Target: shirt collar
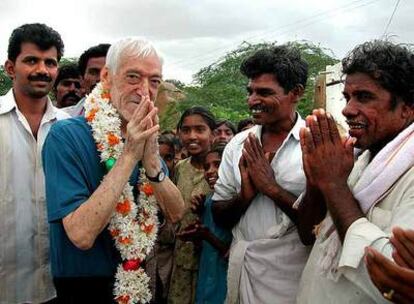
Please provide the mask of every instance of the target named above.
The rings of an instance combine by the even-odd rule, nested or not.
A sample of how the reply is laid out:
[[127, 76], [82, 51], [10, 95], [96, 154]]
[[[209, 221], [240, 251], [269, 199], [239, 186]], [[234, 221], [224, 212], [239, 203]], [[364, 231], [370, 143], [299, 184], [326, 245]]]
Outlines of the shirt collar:
[[[14, 109], [18, 110], [13, 91], [13, 89], [11, 89], [6, 95], [0, 98], [0, 115], [5, 114], [10, 112]], [[52, 121], [50, 120], [56, 119], [57, 113], [56, 109], [52, 103], [49, 97], [46, 98], [48, 98], [46, 106], [46, 111], [43, 116], [43, 120], [48, 121]]]
[[288, 136], [292, 135], [298, 142], [300, 139], [300, 129], [306, 127], [306, 123], [305, 122], [302, 118], [298, 112], [296, 112], [297, 114], [297, 116], [295, 124], [291, 130]]
[[[294, 139], [298, 141], [300, 141], [300, 129], [307, 126], [306, 125], [306, 124], [304, 120], [303, 120], [298, 112], [296, 112], [297, 115], [295, 124], [289, 132], [287, 138], [290, 138], [290, 136], [293, 136]], [[257, 129], [255, 131], [257, 137], [261, 142], [262, 125], [257, 125]]]

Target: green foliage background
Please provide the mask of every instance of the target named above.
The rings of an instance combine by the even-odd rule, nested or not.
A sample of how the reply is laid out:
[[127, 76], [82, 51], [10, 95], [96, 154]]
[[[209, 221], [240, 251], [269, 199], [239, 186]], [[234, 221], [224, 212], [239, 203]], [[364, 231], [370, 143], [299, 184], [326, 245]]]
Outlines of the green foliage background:
[[[276, 42], [270, 43], [266, 43], [252, 44], [244, 42], [241, 46], [225, 55], [225, 56], [212, 64], [202, 69], [194, 75], [194, 84], [182, 87], [187, 99], [179, 104], [178, 109], [181, 112], [187, 108], [194, 105], [201, 105], [206, 107], [214, 113], [217, 118], [230, 120], [236, 122], [249, 116], [246, 100], [246, 91], [247, 79], [240, 73], [239, 68], [243, 60], [260, 48], [265, 48], [273, 46], [277, 44]], [[306, 116], [312, 110], [315, 79], [319, 72], [325, 70], [325, 66], [334, 64], [338, 62], [330, 50], [306, 41], [295, 41], [287, 43], [298, 48], [301, 52], [303, 57], [309, 64], [309, 74], [308, 81], [304, 96], [298, 106], [298, 110], [302, 116]]]
[[0, 66], [0, 96], [5, 95], [9, 90], [12, 86], [12, 82], [11, 80], [6, 73], [4, 69], [4, 66]]

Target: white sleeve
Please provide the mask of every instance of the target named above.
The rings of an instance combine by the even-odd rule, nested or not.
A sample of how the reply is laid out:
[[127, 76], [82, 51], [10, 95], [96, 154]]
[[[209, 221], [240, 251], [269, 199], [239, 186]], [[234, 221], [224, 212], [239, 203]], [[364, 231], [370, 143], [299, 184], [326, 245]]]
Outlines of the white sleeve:
[[235, 170], [239, 170], [238, 166], [233, 165], [235, 155], [234, 151], [237, 146], [237, 142], [233, 141], [226, 146], [224, 151], [218, 173], [219, 177], [215, 185], [214, 190], [214, 194], [212, 199], [217, 201], [222, 200], [228, 200], [233, 198], [237, 193], [236, 181]]
[[364, 247], [371, 246], [388, 258], [392, 260], [392, 255], [393, 247], [389, 240], [392, 228], [398, 226], [404, 229], [414, 227], [414, 180], [412, 177], [404, 186], [393, 190], [391, 196], [386, 203], [390, 209], [380, 204], [373, 208], [370, 218], [375, 218], [375, 224], [364, 217], [356, 221], [349, 227], [344, 240], [342, 251], [338, 267], [344, 275], [372, 297], [376, 303], [383, 303], [384, 299], [381, 294], [373, 284], [369, 278], [363, 258], [365, 254]]

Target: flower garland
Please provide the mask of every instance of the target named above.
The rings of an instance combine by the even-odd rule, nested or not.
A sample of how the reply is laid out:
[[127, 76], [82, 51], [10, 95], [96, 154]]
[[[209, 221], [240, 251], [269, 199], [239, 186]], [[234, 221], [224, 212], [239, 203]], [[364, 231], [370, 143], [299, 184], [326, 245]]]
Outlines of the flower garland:
[[[151, 251], [155, 243], [158, 229], [157, 206], [152, 186], [146, 180], [144, 169], [140, 169], [139, 202], [138, 206], [134, 201], [133, 192], [133, 187], [127, 182], [116, 205], [115, 211], [111, 217], [108, 229], [115, 242], [116, 247], [120, 252], [123, 262], [118, 266], [114, 288], [114, 297], [118, 304], [148, 303], [152, 297], [149, 287], [149, 278], [140, 264]], [[100, 82], [85, 100], [85, 117], [92, 130], [97, 149], [100, 153], [101, 160], [105, 165], [108, 171], [113, 167], [123, 150], [123, 143], [121, 139], [121, 121], [116, 110], [109, 101], [110, 97], [109, 93], [104, 91]]]

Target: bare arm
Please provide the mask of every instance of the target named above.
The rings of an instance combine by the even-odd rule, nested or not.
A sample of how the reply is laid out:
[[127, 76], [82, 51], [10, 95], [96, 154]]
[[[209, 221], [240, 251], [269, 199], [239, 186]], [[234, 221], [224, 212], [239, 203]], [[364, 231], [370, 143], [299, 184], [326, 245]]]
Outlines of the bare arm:
[[327, 211], [324, 199], [322, 193], [317, 189], [308, 185], [306, 192], [298, 209], [298, 220], [297, 222], [298, 232], [302, 242], [305, 245], [312, 245], [315, 241], [315, 237], [314, 230], [315, 226], [321, 223], [326, 216]]
[[[347, 181], [353, 166], [353, 143], [352, 139], [342, 142], [333, 118], [322, 110], [314, 110], [313, 115], [306, 118], [307, 129], [302, 128], [300, 133], [303, 159], [303, 163], [308, 185], [317, 189], [312, 193], [317, 195], [316, 199], [320, 199], [318, 192], [322, 195], [342, 242], [351, 223], [364, 216], [358, 204], [348, 186]], [[301, 216], [301, 222], [307, 221], [304, 218], [308, 212], [314, 213], [315, 218], [311, 219], [307, 226], [301, 228], [303, 229], [309, 229], [309, 225], [316, 221], [318, 216], [318, 212], [312, 212], [307, 209], [303, 209]], [[315, 203], [303, 206], [303, 208], [311, 208], [319, 203]], [[305, 241], [308, 241], [308, 237], [304, 236]], [[318, 209], [322, 210], [321, 204]]]
[[257, 138], [252, 134], [249, 135], [244, 144], [243, 155], [246, 160], [247, 165], [247, 169], [250, 174], [250, 178], [254, 186], [258, 192], [262, 193], [270, 198], [296, 225], [297, 222], [297, 210], [292, 208], [293, 205], [297, 198], [296, 196], [295, 196], [278, 185], [275, 179], [273, 170], [270, 165]]
[[212, 208], [212, 212], [214, 221], [220, 226], [224, 228], [230, 229], [234, 227], [239, 221], [241, 217], [246, 211], [250, 205], [250, 201], [244, 200], [241, 196], [237, 196], [231, 200], [223, 201], [213, 201]]
[[157, 200], [163, 213], [170, 222], [175, 223], [179, 221], [182, 217], [184, 213], [184, 202], [181, 193], [171, 180], [167, 176], [164, 181], [160, 183], [151, 183], [154, 189], [154, 193]]
[[102, 231], [109, 222], [111, 216], [114, 211], [117, 202], [136, 164], [136, 160], [128, 155], [122, 155], [118, 160], [111, 171], [105, 177], [102, 182], [90, 198], [75, 210], [63, 218], [63, 225], [67, 235], [74, 245], [80, 249], [86, 250], [92, 247], [96, 238]]
[[364, 216], [360, 208], [358, 203], [355, 199], [347, 184], [333, 184], [328, 187], [323, 188], [323, 194], [330, 214], [335, 225], [337, 231], [342, 242], [344, 241], [346, 233], [348, 229], [355, 221]]
[[241, 190], [239, 194], [233, 198], [229, 200], [223, 201], [214, 201], [212, 205], [212, 212], [214, 220], [218, 225], [228, 229], [230, 229], [237, 224], [241, 217], [246, 211], [250, 205], [251, 202], [256, 195], [257, 191], [253, 185], [248, 172], [247, 168], [247, 164], [244, 156], [242, 156], [239, 162], [239, 168], [241, 176]]
[[219, 252], [222, 257], [225, 257], [227, 254], [230, 247], [230, 244], [224, 242], [218, 238], [207, 228], [205, 228], [206, 230], [205, 234], [204, 239], [209, 243]]
[[[182, 217], [184, 213], [184, 201], [180, 192], [171, 180], [167, 176], [162, 182], [158, 183], [151, 182], [154, 189], [155, 196], [164, 215], [169, 222], [174, 223], [178, 222]], [[143, 161], [143, 165], [146, 171], [149, 176], [156, 176], [160, 171], [161, 167], [158, 142], [157, 137], [157, 133], [153, 133], [146, 143], [145, 146]], [[158, 116], [155, 116], [155, 123], [158, 124]], [[154, 108], [153, 102], [150, 105], [150, 110]]]
[[225, 257], [227, 254], [230, 246], [226, 243], [221, 240], [212, 233], [209, 228], [205, 226], [198, 221], [192, 223], [188, 226], [181, 232], [177, 236], [184, 241], [189, 241], [196, 242], [201, 240], [205, 240], [219, 252], [222, 257]]
[[274, 202], [291, 220], [293, 222], [297, 225], [297, 210], [292, 208], [294, 203], [297, 199], [297, 197], [280, 187], [280, 186], [274, 181], [263, 186], [267, 189], [263, 193], [274, 201]]

